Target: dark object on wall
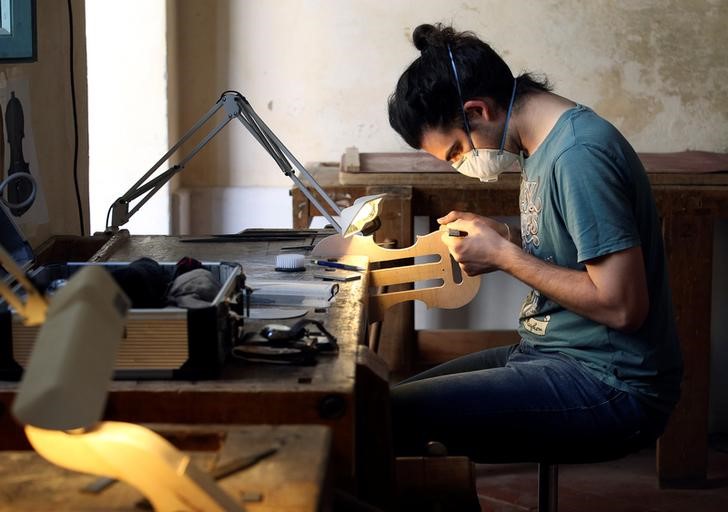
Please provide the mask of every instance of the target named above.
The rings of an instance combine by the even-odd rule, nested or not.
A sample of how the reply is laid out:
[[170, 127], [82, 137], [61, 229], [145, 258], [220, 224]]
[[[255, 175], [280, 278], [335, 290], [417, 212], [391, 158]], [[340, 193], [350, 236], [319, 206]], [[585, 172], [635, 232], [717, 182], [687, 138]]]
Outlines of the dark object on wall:
[[[30, 174], [29, 164], [24, 159], [23, 151], [24, 125], [24, 116], [21, 102], [15, 95], [14, 91], [11, 91], [11, 97], [6, 108], [5, 118], [8, 143], [10, 150], [10, 162], [8, 170], [8, 176], [18, 173], [25, 173]], [[8, 188], [8, 201], [14, 204], [22, 203], [28, 199], [33, 192], [33, 184], [27, 179], [16, 179]], [[12, 215], [20, 216], [32, 206], [31, 203], [21, 208], [11, 208]]]
[[33, 62], [37, 60], [36, 6], [36, 0], [0, 0], [0, 62]]

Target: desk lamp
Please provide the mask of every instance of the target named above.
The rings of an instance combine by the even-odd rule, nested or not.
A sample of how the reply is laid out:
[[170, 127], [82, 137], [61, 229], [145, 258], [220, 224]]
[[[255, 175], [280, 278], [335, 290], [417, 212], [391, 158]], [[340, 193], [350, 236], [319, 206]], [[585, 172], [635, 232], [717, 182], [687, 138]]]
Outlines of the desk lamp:
[[[129, 190], [116, 200], [110, 207], [111, 222], [107, 219], [107, 231], [116, 231], [123, 225], [166, 183], [176, 174], [182, 171], [188, 162], [233, 119], [238, 119], [268, 153], [280, 168], [294, 183], [327, 220], [338, 233], [346, 237], [359, 233], [366, 235], [372, 234], [380, 225], [378, 214], [383, 194], [366, 196], [357, 199], [352, 206], [342, 210], [326, 193], [323, 189], [255, 112], [245, 97], [235, 91], [225, 91], [218, 100], [167, 153], [162, 156]], [[150, 178], [182, 145], [222, 108], [226, 116], [205, 135], [199, 143], [179, 162], [154, 178]], [[298, 176], [295, 171], [300, 173], [334, 213], [333, 217], [320, 201]], [[130, 202], [140, 199], [130, 210]], [[338, 222], [334, 217], [339, 216]]]
[[211, 476], [195, 467], [188, 456], [180, 452], [162, 437], [143, 426], [121, 422], [99, 421], [102, 415], [119, 345], [123, 336], [128, 300], [108, 272], [100, 266], [89, 265], [80, 270], [51, 299], [46, 314], [45, 301], [1, 245], [0, 258], [4, 267], [29, 292], [27, 301], [22, 301], [8, 285], [1, 283], [0, 293], [26, 323], [42, 324], [12, 408], [14, 415], [24, 427], [27, 438], [38, 453], [54, 464], [76, 471], [106, 476], [125, 481], [143, 493], [158, 511], [239, 511], [244, 510], [215, 483]]

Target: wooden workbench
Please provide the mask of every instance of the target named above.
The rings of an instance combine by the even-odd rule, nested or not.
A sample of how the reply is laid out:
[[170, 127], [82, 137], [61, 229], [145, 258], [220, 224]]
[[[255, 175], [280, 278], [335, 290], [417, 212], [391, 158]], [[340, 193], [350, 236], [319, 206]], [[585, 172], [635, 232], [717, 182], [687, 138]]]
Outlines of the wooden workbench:
[[[284, 366], [273, 364], [255, 364], [237, 360], [229, 360], [220, 379], [199, 381], [115, 381], [111, 384], [104, 419], [142, 423], [215, 424], [257, 425], [312, 424], [328, 426], [332, 434], [332, 473], [335, 484], [376, 504], [383, 504], [388, 498], [392, 478], [387, 376], [385, 366], [365, 345], [367, 276], [364, 272], [361, 280], [340, 284], [336, 300], [323, 311], [310, 313], [309, 317], [321, 320], [337, 339], [340, 349], [338, 355], [320, 355], [316, 366]], [[170, 236], [126, 236], [122, 234], [109, 241], [96, 255], [95, 260], [130, 262], [145, 256], [160, 262], [177, 262], [183, 255], [209, 262], [240, 262], [247, 278], [282, 279], [286, 274], [274, 271], [275, 257], [284, 246], [301, 245], [301, 241], [234, 240], [192, 241]], [[16, 449], [26, 445], [24, 436], [9, 413], [16, 387], [15, 382], [0, 382], [0, 449]], [[245, 330], [257, 331], [266, 322], [245, 319]], [[312, 279], [309, 271], [301, 278]], [[274, 323], [294, 323], [294, 319]], [[366, 267], [366, 259], [358, 263]]]
[[[691, 485], [706, 479], [708, 415], [713, 236], [715, 219], [728, 217], [728, 171], [728, 155], [698, 152], [671, 154], [641, 154], [651, 182], [658, 209], [661, 215], [677, 322], [685, 364], [682, 397], [659, 444], [657, 468], [660, 485]], [[328, 194], [343, 205], [360, 196], [384, 192], [390, 193], [383, 206], [383, 230], [378, 240], [396, 240], [400, 248], [413, 244], [413, 216], [428, 216], [434, 230], [434, 219], [452, 210], [472, 211], [487, 216], [518, 216], [519, 173], [505, 173], [496, 183], [482, 183], [458, 174], [447, 165], [421, 153], [404, 154], [363, 154], [352, 172], [339, 172], [347, 163], [317, 164], [309, 169]], [[410, 309], [385, 318], [385, 324], [392, 318], [396, 335], [382, 341], [381, 353], [395, 372], [411, 369], [418, 353], [429, 349], [424, 345], [434, 338], [426, 332], [415, 332]], [[470, 351], [518, 339], [513, 331], [464, 335], [459, 343]], [[317, 212], [300, 192], [293, 189], [293, 227], [305, 227]], [[444, 345], [464, 333], [451, 332], [448, 340], [442, 332], [435, 337]]]
[[[277, 426], [229, 427], [223, 426], [184, 427], [170, 426], [152, 426], [180, 449], [189, 451], [195, 465], [202, 470], [208, 471], [233, 459], [259, 453], [265, 448], [277, 447], [277, 451], [251, 467], [232, 474], [218, 482], [222, 489], [249, 512], [315, 512], [326, 509], [330, 445], [330, 431], [324, 426]], [[80, 492], [99, 477], [69, 471], [55, 466], [32, 451], [0, 451], [0, 511], [33, 512], [51, 510], [58, 512], [104, 511], [131, 512], [142, 510], [136, 504], [144, 497], [127, 483], [118, 482], [97, 493]]]

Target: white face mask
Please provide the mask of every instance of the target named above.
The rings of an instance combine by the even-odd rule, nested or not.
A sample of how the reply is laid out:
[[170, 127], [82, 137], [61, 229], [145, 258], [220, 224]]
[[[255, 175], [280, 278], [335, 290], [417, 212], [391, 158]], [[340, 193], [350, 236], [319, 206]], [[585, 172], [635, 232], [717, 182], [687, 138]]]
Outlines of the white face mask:
[[473, 149], [464, 156], [463, 158], [453, 165], [458, 172], [466, 176], [479, 179], [482, 182], [488, 182], [497, 181], [499, 175], [503, 172], [507, 170], [519, 159], [519, 155], [507, 151], [492, 149]]

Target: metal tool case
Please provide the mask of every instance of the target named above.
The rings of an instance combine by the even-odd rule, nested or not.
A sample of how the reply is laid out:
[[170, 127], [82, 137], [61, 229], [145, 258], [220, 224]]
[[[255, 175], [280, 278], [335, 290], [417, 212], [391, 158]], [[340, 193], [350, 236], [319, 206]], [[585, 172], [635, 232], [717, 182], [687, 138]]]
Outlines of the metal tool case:
[[[242, 303], [245, 287], [245, 278], [240, 264], [223, 262], [201, 262], [223, 286], [208, 307], [189, 309], [174, 307], [146, 309], [131, 308], [128, 313], [125, 333], [117, 358], [115, 379], [190, 379], [213, 378], [218, 375], [231, 349], [238, 322], [242, 322], [242, 315], [235, 314], [236, 305]], [[127, 265], [121, 262], [97, 263], [70, 262], [66, 263], [53, 263], [35, 267], [33, 251], [6, 211], [0, 208], [0, 241], [6, 249], [23, 268], [40, 289], [44, 289], [55, 279], [67, 279], [85, 265], [101, 265], [110, 270]], [[0, 297], [0, 380], [18, 380], [30, 356], [39, 327], [26, 327], [17, 316]], [[175, 270], [175, 263], [159, 263], [172, 277]], [[10, 280], [11, 276], [0, 269], [0, 278]]]

